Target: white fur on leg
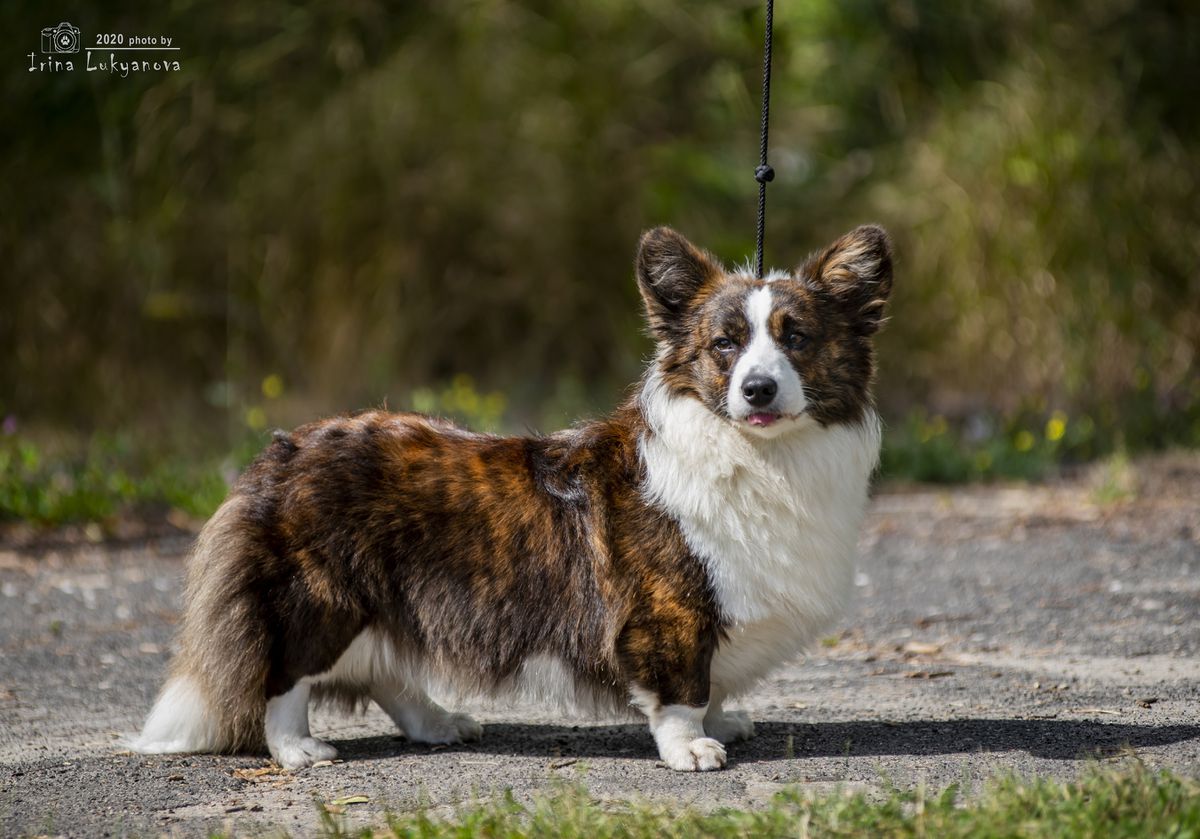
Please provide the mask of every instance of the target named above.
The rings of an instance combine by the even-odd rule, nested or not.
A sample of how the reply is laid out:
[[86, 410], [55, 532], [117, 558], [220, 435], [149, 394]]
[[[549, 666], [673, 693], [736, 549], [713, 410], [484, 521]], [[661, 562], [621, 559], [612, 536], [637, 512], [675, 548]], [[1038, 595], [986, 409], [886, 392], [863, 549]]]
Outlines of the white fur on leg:
[[722, 768], [726, 762], [726, 753], [722, 744], [715, 739], [705, 736], [703, 725], [706, 707], [695, 708], [683, 705], [668, 705], [660, 708], [650, 721], [651, 730], [654, 736], [662, 759], [670, 768], [680, 771], [704, 771]]
[[653, 693], [635, 687], [633, 691], [634, 702], [648, 717], [650, 728], [659, 750], [660, 758], [671, 768], [678, 771], [705, 771], [719, 769], [726, 765], [726, 752], [723, 745], [715, 739], [705, 736], [703, 725], [708, 706], [661, 705]]
[[411, 741], [432, 744], [449, 744], [479, 739], [483, 733], [479, 723], [467, 714], [450, 712], [440, 706], [419, 690], [393, 685], [374, 685], [371, 690], [372, 697]]
[[265, 720], [265, 735], [271, 756], [284, 768], [293, 769], [307, 767], [320, 760], [330, 760], [337, 756], [337, 750], [327, 743], [310, 736], [308, 713], [310, 686], [302, 681], [283, 695], [274, 697], [267, 702]]
[[167, 680], [143, 727], [141, 734], [128, 745], [133, 751], [150, 754], [203, 752], [216, 750], [220, 748], [218, 724], [205, 698], [194, 680], [186, 675]]
[[754, 734], [754, 726], [748, 714], [743, 711], [723, 711], [719, 703], [711, 703], [703, 721], [703, 727], [706, 734], [710, 737], [724, 744], [752, 738]]

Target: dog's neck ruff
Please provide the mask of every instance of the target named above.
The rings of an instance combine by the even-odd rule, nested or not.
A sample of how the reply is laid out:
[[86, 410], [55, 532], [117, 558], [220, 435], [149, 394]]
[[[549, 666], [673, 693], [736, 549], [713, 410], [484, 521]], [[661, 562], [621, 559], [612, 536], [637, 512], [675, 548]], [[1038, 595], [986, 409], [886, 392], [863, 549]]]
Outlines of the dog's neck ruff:
[[706, 565], [725, 621], [736, 627], [782, 617], [801, 634], [809, 636], [837, 617], [849, 594], [857, 536], [865, 510], [870, 476], [878, 461], [881, 433], [877, 414], [868, 410], [860, 422], [825, 427], [811, 420], [775, 439], [752, 438], [693, 398], [670, 392], [656, 366], [646, 379], [638, 401], [648, 427], [639, 440], [639, 450], [645, 469], [644, 496], [676, 519], [690, 548]]

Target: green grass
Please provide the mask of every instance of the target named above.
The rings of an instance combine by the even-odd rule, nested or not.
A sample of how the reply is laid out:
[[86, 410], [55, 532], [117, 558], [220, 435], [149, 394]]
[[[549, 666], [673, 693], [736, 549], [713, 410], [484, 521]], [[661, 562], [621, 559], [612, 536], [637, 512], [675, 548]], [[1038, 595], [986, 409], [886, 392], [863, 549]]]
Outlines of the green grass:
[[886, 478], [950, 484], [993, 479], [1037, 480], [1050, 473], [1060, 464], [1087, 461], [1123, 446], [1123, 441], [1112, 439], [1098, 431], [1096, 424], [1089, 416], [1071, 418], [1058, 410], [1045, 415], [1039, 412], [1024, 412], [1007, 419], [979, 418], [975, 428], [951, 425], [945, 418], [918, 411], [886, 429], [881, 465], [882, 475]]
[[323, 833], [328, 836], [387, 837], [552, 837], [744, 837], [984, 837], [1018, 837], [1058, 839], [1077, 837], [1200, 837], [1200, 782], [1169, 772], [1154, 772], [1135, 760], [1119, 768], [1094, 766], [1072, 782], [1006, 776], [992, 781], [977, 795], [965, 796], [956, 784], [937, 792], [892, 789], [875, 794], [835, 792], [809, 796], [801, 786], [778, 793], [764, 808], [753, 810], [723, 809], [708, 813], [653, 804], [626, 804], [595, 801], [583, 786], [561, 786], [523, 805], [508, 794], [488, 802], [463, 805], [453, 816], [436, 816], [423, 812], [388, 816], [380, 827], [350, 830], [343, 817], [322, 813]]
[[[1072, 414], [1050, 407], [1042, 400], [1034, 400], [1008, 415], [976, 414], [955, 421], [918, 409], [901, 419], [886, 424], [880, 471], [884, 478], [949, 484], [994, 479], [1038, 480], [1065, 464], [1089, 463], [1107, 459], [1120, 471], [1127, 468], [1126, 453], [1161, 450], [1176, 447], [1200, 447], [1200, 389], [1191, 401], [1177, 406], [1164, 406], [1147, 391], [1136, 392], [1119, 405], [1109, 405], [1096, 416], [1086, 413]], [[1106, 500], [1119, 500], [1127, 494], [1117, 485]]]
[[199, 520], [210, 515], [222, 501], [228, 489], [227, 479], [247, 463], [262, 441], [254, 441], [225, 456], [183, 454], [178, 452], [158, 452], [136, 445], [130, 437], [98, 436], [70, 447], [47, 447], [14, 435], [0, 437], [0, 520], [18, 520], [49, 527], [76, 522], [109, 523], [123, 515], [162, 515], [174, 510]]

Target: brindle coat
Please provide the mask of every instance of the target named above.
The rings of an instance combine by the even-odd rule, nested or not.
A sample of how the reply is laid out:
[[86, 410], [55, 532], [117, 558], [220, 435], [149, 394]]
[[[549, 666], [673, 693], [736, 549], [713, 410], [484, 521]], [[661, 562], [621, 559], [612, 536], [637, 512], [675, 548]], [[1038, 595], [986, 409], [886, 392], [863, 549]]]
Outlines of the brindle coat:
[[[724, 634], [723, 618], [703, 565], [689, 549], [674, 518], [644, 499], [639, 440], [650, 432], [635, 397], [609, 417], [548, 436], [517, 438], [469, 433], [441, 419], [377, 411], [310, 424], [277, 436], [242, 476], [204, 531], [188, 570], [186, 608], [174, 672], [196, 679], [218, 719], [220, 749], [261, 748], [265, 703], [307, 677], [329, 671], [354, 638], [369, 628], [389, 639], [397, 650], [484, 691], [500, 690], [532, 656], [549, 655], [562, 662], [580, 686], [626, 704], [634, 687], [653, 692], [662, 705], [703, 706], [709, 699], [709, 664]], [[870, 342], [891, 284], [890, 250], [882, 230], [861, 227], [806, 263], [786, 289], [794, 304], [780, 311], [773, 331], [804, 330], [810, 340], [794, 351], [821, 424], [855, 421], [869, 404], [874, 362]], [[746, 325], [734, 301], [740, 287], [759, 281], [726, 275], [713, 258], [665, 228], [643, 236], [636, 270], [664, 379], [673, 392], [697, 398], [721, 414], [730, 362], [711, 348], [715, 331], [724, 330], [735, 342]], [[865, 254], [878, 263], [869, 287], [846, 273]], [[317, 690], [362, 696], [361, 685], [327, 685]]]

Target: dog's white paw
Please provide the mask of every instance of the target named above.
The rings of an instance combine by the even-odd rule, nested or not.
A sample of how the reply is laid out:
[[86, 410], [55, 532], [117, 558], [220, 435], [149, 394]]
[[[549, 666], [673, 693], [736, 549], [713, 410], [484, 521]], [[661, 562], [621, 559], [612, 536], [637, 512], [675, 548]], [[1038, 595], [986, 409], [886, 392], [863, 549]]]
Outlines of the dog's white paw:
[[422, 720], [421, 726], [415, 726], [405, 734], [414, 742], [433, 744], [450, 744], [478, 740], [482, 735], [482, 726], [466, 713], [446, 713], [435, 718]]
[[708, 736], [725, 744], [752, 738], [755, 734], [753, 722], [745, 711], [722, 711], [705, 717], [703, 725], [705, 732]]
[[725, 747], [714, 738], [704, 737], [681, 743], [671, 748], [662, 750], [661, 757], [670, 768], [679, 771], [708, 771], [723, 768], [727, 761]]
[[325, 742], [311, 737], [290, 738], [275, 744], [269, 744], [269, 749], [272, 756], [281, 766], [287, 769], [298, 769], [308, 767], [318, 761], [334, 759], [337, 755], [337, 749]]

